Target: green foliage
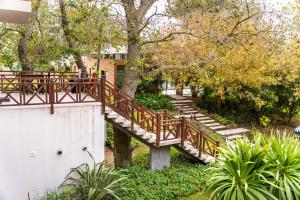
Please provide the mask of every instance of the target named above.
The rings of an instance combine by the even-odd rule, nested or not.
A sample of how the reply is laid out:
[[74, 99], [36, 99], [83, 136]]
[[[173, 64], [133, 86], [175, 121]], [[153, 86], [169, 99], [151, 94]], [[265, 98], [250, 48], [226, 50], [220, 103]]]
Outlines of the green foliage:
[[187, 162], [179, 152], [173, 150], [171, 151], [172, 157], [172, 166], [161, 171], [152, 171], [148, 170], [149, 154], [145, 154], [145, 153], [137, 155], [133, 162], [133, 167], [132, 167], [125, 171], [125, 173], [128, 177], [125, 184], [127, 188], [131, 188], [128, 192], [123, 194], [121, 198], [125, 200], [139, 199], [148, 200], [171, 200], [176, 199], [190, 195], [195, 193], [204, 188], [205, 183], [206, 179], [206, 175], [204, 172], [207, 166], [199, 165], [195, 165]]
[[63, 187], [72, 188], [73, 192], [74, 199], [96, 200], [109, 199], [120, 199], [119, 195], [121, 191], [125, 190], [124, 184], [125, 176], [122, 175], [120, 171], [115, 171], [111, 169], [105, 167], [104, 163], [100, 163], [96, 164], [94, 160], [93, 166], [91, 166], [87, 163], [85, 163], [76, 168], [71, 169], [71, 172], [67, 176], [62, 186]]
[[271, 121], [269, 117], [265, 116], [263, 116], [259, 118], [260, 124], [262, 126], [266, 128], [267, 127], [268, 127]]
[[285, 134], [283, 136], [277, 135], [272, 135], [269, 139], [259, 134], [254, 137], [253, 143], [247, 140], [238, 140], [234, 143], [228, 143], [226, 147], [219, 150], [221, 152], [216, 165], [208, 169], [208, 173], [212, 175], [207, 184], [211, 199], [233, 200], [244, 199], [255, 199], [259, 200], [276, 199], [300, 199], [300, 144], [299, 140]]
[[160, 76], [155, 76], [157, 77], [153, 77], [145, 79], [139, 82], [138, 86], [137, 87], [137, 93], [153, 93], [158, 94], [160, 91], [160, 85], [164, 82]]
[[266, 157], [267, 163], [271, 164], [270, 170], [273, 175], [273, 182], [274, 186], [271, 185], [271, 190], [276, 197], [279, 197], [279, 199], [300, 199], [300, 144], [299, 140], [285, 135], [281, 136], [273, 136], [268, 140], [266, 140], [266, 143], [269, 144], [269, 150]]
[[146, 94], [136, 94], [135, 96], [135, 100], [141, 105], [143, 105], [148, 108], [153, 110], [157, 110], [166, 109], [171, 110], [171, 111], [175, 109], [175, 106], [169, 101], [171, 101], [171, 97], [164, 95], [153, 94], [149, 93], [144, 93]]
[[[106, 145], [112, 148], [114, 148], [114, 133], [112, 124], [108, 123], [107, 124], [107, 130], [106, 141]], [[132, 148], [135, 148], [139, 146], [139, 141], [134, 138], [132, 138], [131, 143]]]
[[46, 194], [42, 200], [72, 200], [73, 196], [73, 192], [72, 188], [65, 187], [64, 189], [56, 191], [50, 191], [46, 193]]

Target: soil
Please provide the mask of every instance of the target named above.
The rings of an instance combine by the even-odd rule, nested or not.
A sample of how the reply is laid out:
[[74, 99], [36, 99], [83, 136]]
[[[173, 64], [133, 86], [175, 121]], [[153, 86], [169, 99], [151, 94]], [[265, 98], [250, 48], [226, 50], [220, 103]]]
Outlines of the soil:
[[[107, 146], [105, 148], [105, 161], [106, 165], [112, 168], [114, 168], [114, 157], [112, 148], [111, 148]], [[139, 153], [149, 152], [149, 147], [148, 147], [144, 144], [143, 143], [139, 143], [138, 147], [136, 147], [133, 151], [132, 156], [133, 158]]]

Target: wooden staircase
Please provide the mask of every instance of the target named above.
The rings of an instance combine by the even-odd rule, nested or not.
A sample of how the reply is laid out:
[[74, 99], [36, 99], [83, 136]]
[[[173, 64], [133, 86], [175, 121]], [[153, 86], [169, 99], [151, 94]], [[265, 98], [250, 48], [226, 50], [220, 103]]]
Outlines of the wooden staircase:
[[219, 145], [219, 142], [213, 139], [190, 123], [184, 118], [174, 118], [166, 111], [159, 113], [155, 113], [148, 109], [137, 104], [135, 100], [123, 93], [117, 88], [102, 78], [101, 81], [100, 88], [106, 88], [100, 90], [100, 96], [106, 120], [111, 123], [116, 127], [122, 130], [147, 145], [152, 147], [173, 146], [193, 159], [201, 162], [207, 164], [214, 162], [217, 155], [217, 149]]

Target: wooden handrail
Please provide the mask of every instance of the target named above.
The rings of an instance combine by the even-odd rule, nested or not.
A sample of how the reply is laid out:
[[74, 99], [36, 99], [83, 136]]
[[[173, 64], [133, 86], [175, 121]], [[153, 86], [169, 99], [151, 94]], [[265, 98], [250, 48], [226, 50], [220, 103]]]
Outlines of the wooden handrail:
[[213, 156], [217, 156], [217, 149], [219, 143], [199, 129], [190, 123], [184, 118], [177, 119], [172, 116], [165, 110], [161, 113], [155, 113], [139, 104], [132, 98], [107, 81], [104, 76], [100, 79], [94, 78], [84, 78], [68, 77], [61, 75], [54, 77], [43, 77], [35, 76], [31, 77], [13, 76], [9, 78], [0, 73], [0, 89], [3, 97], [12, 99], [10, 103], [0, 103], [0, 107], [5, 106], [31, 105], [48, 104], [52, 114], [54, 111], [54, 104], [71, 103], [96, 102], [102, 102], [102, 112], [105, 113], [105, 108], [109, 107], [122, 116], [131, 122], [130, 127], [132, 131], [135, 125], [139, 125], [143, 129], [149, 132], [156, 134], [156, 141], [155, 146], [159, 147], [164, 141], [179, 139], [181, 147], [184, 147], [186, 141], [199, 150], [199, 156], [203, 153]]
[[[123, 93], [117, 88], [112, 84], [106, 81], [105, 84], [105, 104], [116, 112], [123, 116], [125, 118], [131, 121], [131, 126], [133, 129], [133, 123], [137, 124], [142, 128], [146, 130], [156, 134], [156, 146], [159, 147], [161, 142], [163, 141], [175, 139], [180, 139], [182, 148], [185, 144], [184, 141], [190, 142], [193, 146], [199, 150], [199, 157], [203, 153], [216, 157], [217, 155], [216, 149], [220, 144], [202, 131], [190, 123], [184, 118], [178, 119], [171, 116], [165, 109], [162, 114], [157, 112], [156, 114], [149, 109], [137, 104], [131, 97]], [[112, 98], [115, 101], [111, 101]]]

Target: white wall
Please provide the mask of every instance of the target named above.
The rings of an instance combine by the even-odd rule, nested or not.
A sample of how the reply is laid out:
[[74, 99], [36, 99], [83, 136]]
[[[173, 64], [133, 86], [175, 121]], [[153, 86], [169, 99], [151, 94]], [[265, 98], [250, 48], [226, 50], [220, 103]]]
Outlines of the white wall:
[[31, 3], [30, 1], [18, 0], [0, 0], [0, 21], [4, 22], [15, 23], [26, 23], [29, 16], [30, 16], [31, 10]]
[[[50, 116], [50, 111], [49, 106], [30, 106], [8, 107], [0, 107], [0, 175], [0, 200], [26, 200], [29, 191], [31, 199], [42, 196], [45, 191], [55, 188], [60, 185], [63, 181], [70, 168], [75, 167], [84, 162], [91, 162], [87, 152], [81, 149], [86, 146], [98, 162], [104, 160], [104, 117], [101, 113], [101, 108], [100, 103], [85, 103], [81, 104], [56, 105], [54, 110], [54, 114]], [[62, 155], [57, 155], [57, 150], [62, 150]]]

